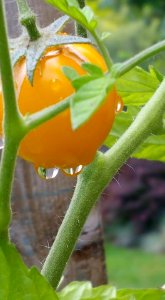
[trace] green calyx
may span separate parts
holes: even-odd
[[[14,66],[20,58],[26,57],[27,75],[31,84],[33,85],[34,73],[38,62],[44,54],[47,48],[68,44],[79,43],[90,43],[89,39],[76,36],[68,35],[63,35],[59,34],[69,19],[69,16],[62,16],[46,28],[40,29],[41,34],[39,38],[33,41],[29,40],[29,36],[24,34],[20,37],[15,39],[10,40],[11,48],[10,46],[11,52],[12,66]]]

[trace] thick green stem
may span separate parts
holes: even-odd
[[[86,28],[85,28],[80,24],[76,22],[75,25],[75,30],[77,35],[82,37],[87,38],[88,36]],[[77,0],[81,9],[85,7],[85,0]]]
[[[96,159],[92,164],[85,168],[83,173],[78,177],[78,181],[70,206],[68,210],[47,258],[42,269],[42,274],[46,277],[53,287],[57,287],[67,262],[74,248],[77,239],[80,233],[88,215],[91,209],[97,200],[100,194],[113,177],[114,177],[118,170],[136,149],[150,134],[156,132],[158,127],[162,126],[162,119],[165,108],[165,80],[164,80],[152,98],[141,111],[134,122],[121,138],[118,141],[105,155],[99,154]]]
[[[112,60],[108,51],[104,44],[99,37],[95,31],[90,31],[91,34],[94,38],[104,58],[108,68],[110,71],[112,64]],[[87,31],[81,24],[77,23],[76,24],[76,29],[77,35],[84,37],[87,37]],[[86,7],[85,6],[85,0],[77,0],[79,4],[80,8]]]
[[[12,187],[13,177],[15,166],[16,156],[18,148],[18,142],[15,141],[17,140],[12,140],[8,139],[8,142],[5,143],[5,146],[2,153],[0,169],[0,239],[4,239],[9,240],[8,229],[10,224],[11,218],[11,217],[10,196]]]
[[[105,45],[104,44],[104,43],[100,38],[96,32],[94,31],[95,32],[91,32],[91,33],[93,36],[102,54],[104,58],[109,71],[111,70],[112,64],[112,60],[108,51]]]
[[[116,74],[119,78],[121,76],[130,70],[134,67],[142,62],[147,59],[159,53],[160,52],[165,50],[165,40],[159,42],[152,46],[148,48],[143,51],[142,51],[130,59],[123,63],[118,65],[118,67],[116,70]]]
[[[6,123],[8,123],[8,126],[13,125],[10,123],[18,122],[19,118],[19,113],[17,108],[16,101],[14,86],[14,82],[13,80],[11,64],[9,50],[8,44],[6,27],[6,23],[4,15],[4,5],[3,1],[0,1],[0,66],[1,78],[3,89],[3,93],[4,99],[8,99],[5,103],[5,113]],[[13,120],[13,122],[10,121]]]
[[[78,176],[78,180],[70,206],[66,214],[63,222],[60,228],[55,241],[44,264],[43,268],[41,273],[45,276],[53,287],[57,288],[62,275],[64,269],[82,229],[87,217],[96,201],[101,190],[100,185],[97,184],[100,180],[102,170],[105,166],[103,154],[98,154],[96,159],[90,166],[86,168],[82,175]],[[91,170],[91,172],[88,171]]]
[[[6,138],[11,139],[12,139],[13,135],[16,136],[22,135],[24,130],[24,124],[23,119],[19,112],[17,105],[15,91],[14,87],[14,83],[11,64],[9,49],[7,35],[5,15],[4,9],[4,5],[3,1],[0,1],[0,67],[2,87],[3,92],[4,104],[4,132],[6,136]]]
[[[19,11],[19,19],[21,24],[25,27],[26,27],[28,33],[31,41],[37,40],[40,36],[41,36],[36,24],[36,17],[35,15],[29,7],[26,0],[16,0],[17,2],[18,7]]]
[[[19,113],[17,108],[16,101],[12,71],[8,44],[4,9],[4,5],[3,1],[0,1],[0,62],[1,78],[3,90],[4,106],[4,123],[5,143],[5,147],[3,151],[1,160],[0,169],[0,237],[8,239],[8,227],[10,223],[10,214],[11,216],[10,207],[10,198],[15,162],[18,145],[19,140],[21,139],[21,135],[23,135],[23,120]]]

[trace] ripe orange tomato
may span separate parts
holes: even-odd
[[[75,131],[72,131],[70,115],[70,110],[68,109],[62,113],[33,130],[22,140],[19,150],[19,156],[32,163],[37,167],[50,168],[56,167],[63,168],[74,168],[80,165],[87,165],[93,160],[97,150],[101,145],[108,134],[112,126],[114,120],[117,103],[119,97],[114,88],[109,94],[105,102],[86,124]],[[72,44],[48,49],[46,53],[39,62],[35,71],[33,87],[29,81],[26,72],[26,60],[25,58],[18,61],[14,69],[14,76],[18,102],[19,108],[22,114],[33,113],[58,102],[70,95],[74,92],[71,82],[67,79],[62,69],[63,66],[69,66],[75,69],[80,75],[85,73],[81,66],[82,62],[89,62],[95,64],[100,67],[103,71],[107,70],[105,63],[102,57],[92,45],[86,44]],[[0,124],[2,124],[3,111],[1,103],[0,116]],[[0,133],[2,136],[2,127],[0,127]],[[2,104],[2,93],[0,93],[1,102]]]

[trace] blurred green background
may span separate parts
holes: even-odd
[[[120,203],[118,210],[119,217],[115,216],[115,224],[111,221],[105,222],[106,236],[106,244],[105,246],[108,276],[110,282],[118,287],[132,287],[136,288],[159,287],[165,283],[165,224],[164,220],[165,210],[163,214],[162,204],[165,208],[165,190],[160,202],[159,201],[160,197],[155,196],[155,200],[160,203],[154,212],[154,198],[150,201],[151,196],[147,196],[152,185],[153,177],[160,182],[160,176],[162,181],[160,185],[159,190],[165,185],[165,164],[160,170],[159,176],[155,174],[150,180],[149,189],[145,191],[146,195],[144,197],[143,183],[139,183],[139,190],[135,191],[132,197],[132,204],[135,199],[140,202],[145,203],[147,198],[147,205],[144,209],[145,204],[138,207],[138,211],[132,207],[127,216],[127,212],[124,218],[124,205],[129,204],[126,202]],[[106,39],[106,44],[110,52],[112,58],[115,62],[124,61],[140,51],[165,38],[165,0],[103,0],[87,0],[87,4],[91,6],[97,15],[98,21],[98,29],[100,32],[109,32],[112,34]],[[142,66],[147,69],[149,64],[154,65],[160,72],[165,73],[165,53],[162,53],[145,62]],[[108,205],[110,210],[114,208],[115,204],[108,204],[104,200],[105,211],[108,211]],[[147,214],[150,215],[146,222],[140,222],[146,217],[147,219]],[[111,201],[115,201],[117,196],[113,195]],[[153,193],[155,193],[156,185],[153,189]],[[136,224],[133,223],[132,219],[136,220]],[[147,169],[149,173],[151,165]],[[139,230],[141,223],[141,233]],[[125,220],[121,222],[122,217]],[[156,165],[155,168],[161,167]],[[116,183],[116,189],[118,188]]]
[[[93,9],[98,17],[99,29],[102,33],[107,31],[111,33],[111,36],[105,41],[110,51],[112,57],[114,61],[122,61],[129,58],[133,55],[142,50],[161,40],[165,37],[165,0],[159,0],[155,1],[153,0],[87,0],[87,2]],[[165,54],[161,54],[149,61],[153,65],[163,72],[165,65]],[[147,66],[148,62],[146,62],[143,66]]]
[[[154,254],[145,252],[139,249],[134,249],[120,248],[110,244],[106,243],[105,247],[106,253],[106,259],[107,271],[110,284],[117,286],[117,288],[158,288],[162,286],[165,282],[165,256],[162,254]]]

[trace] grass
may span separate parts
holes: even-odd
[[[161,287],[165,282],[165,256],[156,254],[146,253],[140,250],[128,249],[115,247],[108,244],[105,245],[106,257],[107,271],[109,280],[109,284],[110,283],[118,288],[148,288],[152,287],[154,288]]]

